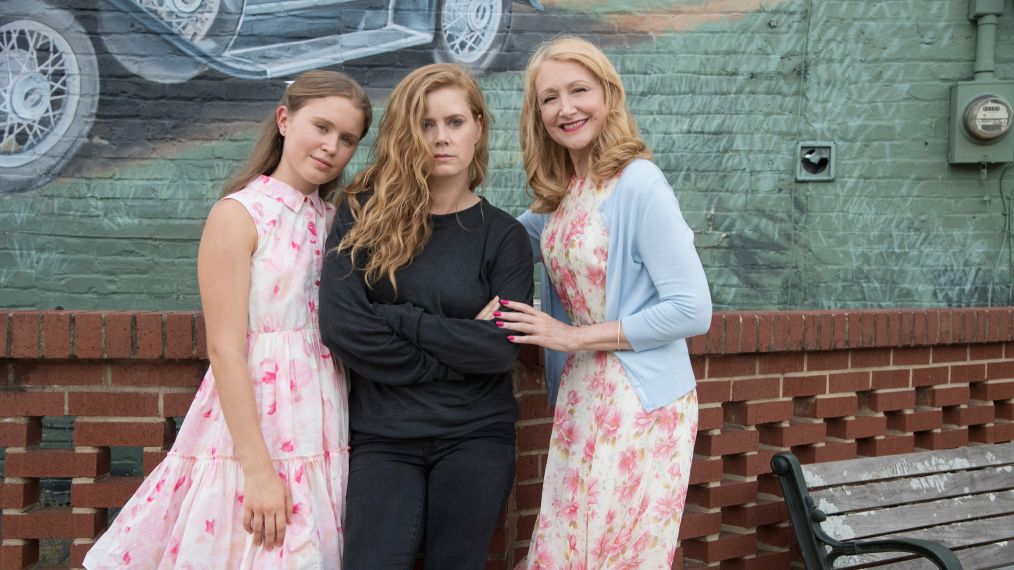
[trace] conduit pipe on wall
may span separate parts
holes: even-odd
[[[994,61],[996,30],[999,17],[1003,12],[1005,0],[969,0],[969,18],[975,21],[977,30],[976,56],[974,68],[975,81],[986,81],[994,79],[995,65]]]

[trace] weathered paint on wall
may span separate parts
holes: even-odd
[[[485,192],[492,202],[517,214],[527,203],[516,130],[525,57],[538,42],[560,31],[585,35],[604,46],[625,78],[632,107],[694,230],[717,307],[750,309],[912,306],[979,306],[1009,304],[1012,278],[1000,187],[1002,164],[991,168],[984,183],[977,168],[947,166],[948,88],[953,82],[971,79],[976,35],[964,0],[644,0],[546,0],[544,13],[517,2],[505,51],[480,80],[495,115],[491,172]],[[102,82],[96,119],[79,151],[52,182],[31,190],[0,194],[0,305],[11,307],[186,309],[198,307],[194,259],[202,221],[222,181],[243,157],[260,119],[281,93],[282,79],[241,80],[210,70],[182,83],[162,84],[136,78],[113,60],[94,33]],[[431,61],[426,47],[381,53],[342,67],[369,87],[380,108],[384,94],[409,68]],[[837,177],[832,183],[794,182],[796,143],[805,140],[828,140],[837,143]],[[1014,14],[1008,6],[998,28],[997,77],[1014,79]],[[92,31],[98,5],[89,3],[77,17]],[[368,155],[364,146],[352,166],[358,169]],[[1014,176],[1003,180],[1008,197]]]

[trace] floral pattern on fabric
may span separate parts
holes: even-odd
[[[569,354],[556,404],[540,512],[527,557],[519,568],[563,570],[642,570],[671,568],[684,506],[697,426],[697,398],[694,390],[669,405],[650,412],[644,410],[619,359],[611,352],[582,352]],[[567,195],[547,222],[542,237],[543,260],[565,310],[576,326],[605,322],[605,285],[609,237],[598,208],[612,192],[619,177],[597,185],[587,179],[573,179]]]
[[[247,360],[264,438],[275,469],[290,488],[295,511],[282,545],[270,551],[255,545],[242,525],[243,473],[224,419],[213,372],[208,369],[173,446],[164,461],[152,471],[85,558],[85,566],[92,570],[111,568],[161,569],[332,569],[341,567],[342,525],[348,465],[347,389],[344,377],[319,337],[316,306],[325,237],[336,210],[314,193],[308,197],[280,181],[263,176],[228,197],[243,204],[256,226],[258,244],[252,259],[247,340]]]

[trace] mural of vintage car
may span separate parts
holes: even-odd
[[[0,194],[38,188],[59,174],[89,135],[100,95],[100,76],[93,38],[101,38],[103,48],[127,70],[149,81],[172,83],[186,81],[210,68],[232,77],[251,80],[291,76],[309,70],[417,46],[429,46],[434,60],[459,63],[477,73],[487,70],[504,48],[510,31],[513,0],[97,0],[84,12],[97,23],[91,34],[81,25],[80,6],[68,8],[41,0],[0,0]],[[543,10],[538,0],[526,0],[537,10]]]

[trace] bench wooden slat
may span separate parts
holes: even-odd
[[[984,570],[994,568],[1014,568],[1014,514],[1000,517],[963,522],[892,535],[891,538],[903,537],[930,540],[943,544],[952,550],[966,569]],[[834,568],[846,568],[865,567],[873,563],[882,563],[905,556],[889,553],[840,558]],[[891,564],[891,570],[900,569],[931,568],[935,570],[935,566],[922,558]]]
[[[863,485],[832,487],[810,492],[817,506],[828,515],[851,511],[859,511],[938,499],[1014,489],[1014,464],[975,470],[934,474],[923,477],[875,482]]]
[[[1014,489],[1000,492],[946,499],[937,501],[904,505],[888,508],[852,512],[842,515],[830,516],[821,526],[829,535],[840,540],[852,540],[886,535],[899,536],[912,527],[924,527],[944,525],[1014,512]],[[939,542],[937,538],[930,539]]]
[[[936,473],[972,469],[979,467],[1014,464],[1014,443],[984,445],[943,451],[930,451],[891,456],[873,457],[807,465],[801,466],[807,487],[811,490],[857,482],[913,476],[920,476]]]
[[[961,562],[963,567],[967,569],[986,570],[992,570],[1005,568],[1010,569],[1014,564],[1014,541],[1006,540],[1001,542],[982,545],[953,552]],[[890,570],[937,570],[934,565],[924,560],[911,560],[892,565]]]

